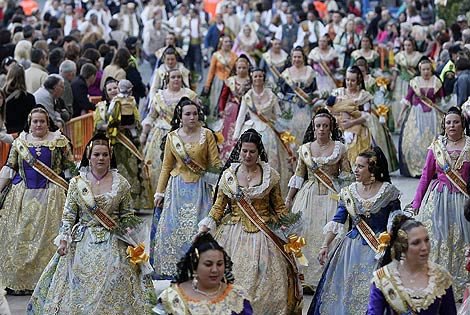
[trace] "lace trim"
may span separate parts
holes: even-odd
[[[398,270],[398,261],[395,260],[386,267],[390,274],[391,278],[390,280],[394,282],[396,287],[403,293],[407,295],[405,300],[411,301],[413,307],[419,312],[428,308],[436,299],[445,295],[447,289],[451,286],[452,282],[451,276],[440,266],[430,261],[428,264],[428,274],[429,278],[427,287],[423,289],[412,289],[404,286]]]
[[[379,211],[389,203],[394,200],[400,198],[400,191],[394,186],[388,182],[384,182],[379,190],[376,195],[368,199],[362,198],[357,191],[357,181],[349,186],[353,198],[357,200],[357,210],[360,215],[366,212],[371,213],[375,213]],[[393,210],[398,210],[396,209],[390,209]]]
[[[52,150],[56,147],[65,147],[69,142],[67,138],[59,131],[61,130],[58,130],[53,132],[49,132],[54,137],[51,139],[39,141],[30,140],[26,139],[28,133],[24,132],[20,132],[22,133],[18,137],[25,142],[27,146],[41,146],[48,147]]]
[[[326,157],[313,157],[312,155],[312,159],[315,163],[324,165],[334,160],[336,160],[340,153],[342,143],[339,141],[335,141],[335,146],[333,151],[331,155]]]
[[[115,169],[110,170],[110,171],[112,175],[112,180],[111,191],[98,195],[95,195],[95,197],[100,196],[107,196],[114,197],[117,195],[119,187],[120,182],[118,171]],[[80,170],[80,175],[84,181],[85,180],[91,187],[91,182],[87,179],[86,175],[90,170],[89,166]]]
[[[216,222],[213,217],[207,216],[209,217],[206,217],[198,223],[198,224],[199,229],[200,227],[205,225],[210,230],[208,231],[212,234],[215,234],[215,231],[217,226]]]
[[[328,234],[326,233],[331,232],[336,235],[343,233],[344,229],[344,224],[338,223],[339,222],[329,221],[323,228],[323,234]]]
[[[389,183],[385,182],[382,183],[382,185],[377,193],[377,194],[370,198],[366,199],[361,197],[358,192],[357,189],[357,182],[351,184],[350,188],[352,188],[350,190],[352,194],[359,202],[364,203],[371,203],[375,204],[379,198],[383,195],[388,185],[390,185]]]
[[[458,170],[460,170],[464,162],[469,161],[469,157],[470,145],[470,137],[466,136],[465,137],[465,142],[464,147],[460,150],[460,154],[453,167],[453,169]],[[440,135],[438,138],[438,145],[441,145],[444,152],[448,152],[447,153],[448,156],[452,151],[447,150],[445,143],[447,141],[445,136]],[[451,162],[449,159],[447,162]],[[454,150],[457,151],[459,150]]]
[[[290,179],[288,183],[288,187],[299,189],[301,188],[305,180],[301,177],[297,175],[293,175]]]

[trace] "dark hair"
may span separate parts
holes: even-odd
[[[455,66],[457,71],[461,71],[470,69],[470,59],[465,55],[461,56],[459,56],[457,60],[455,62]]]
[[[294,52],[300,52],[302,55],[304,62],[305,65],[307,65],[307,57],[306,57],[302,47],[300,46],[296,46],[296,47],[292,49],[289,58],[289,62],[291,65],[292,61],[291,62],[292,58]]]
[[[111,100],[108,95],[106,91],[106,86],[110,83],[114,83],[118,84],[119,81],[112,77],[107,77],[104,83],[102,93],[103,97],[105,100],[110,102]]]
[[[398,214],[393,218],[392,225],[390,233],[391,238],[389,246],[386,249],[384,255],[381,259],[379,265],[384,266],[390,263],[393,259],[400,260],[402,255],[408,250],[408,239],[403,233],[404,231],[407,235],[410,230],[416,227],[424,226],[421,222],[402,214]]]
[[[93,48],[88,48],[83,52],[82,57],[87,59],[91,61],[94,64],[98,61],[101,56],[99,51],[97,49]]]
[[[364,78],[362,72],[358,66],[356,65],[354,65],[348,68],[347,67],[346,74],[349,73],[347,72],[357,74],[358,86],[361,88],[359,89],[365,90],[365,85]],[[345,74],[343,85],[344,86],[346,87],[346,76]]]
[[[64,50],[62,48],[58,47],[59,48],[54,48],[49,54],[49,62],[50,64],[55,66],[59,66],[62,61],[64,60],[65,54]]]
[[[441,121],[441,135],[445,135],[445,121],[447,116],[451,114],[455,114],[459,116],[460,116],[461,121],[463,130],[465,134],[465,135],[469,135],[470,133],[469,127],[467,122],[462,112],[458,107],[453,106],[449,108],[449,109],[444,116]]]
[[[8,56],[2,60],[0,67],[0,73],[2,74],[6,74],[7,72],[8,71],[4,68],[7,66],[9,66],[13,63],[17,63],[17,62],[13,57],[9,56]]]
[[[418,49],[417,48],[416,40],[411,36],[407,36],[403,41],[403,45],[404,47],[404,42],[407,41],[411,42],[414,50]]]
[[[126,48],[121,48],[117,50],[113,59],[113,64],[117,65],[122,68],[125,69],[127,68],[129,64],[129,60],[131,56],[131,55],[128,49]]]
[[[362,39],[366,38],[366,40],[367,38],[371,46],[371,48],[369,49],[374,50],[374,47],[372,38],[368,35],[363,35],[359,43],[359,44],[358,48],[361,49],[362,47]]]
[[[357,67],[364,66],[366,69],[366,73],[369,73],[369,66],[367,60],[362,56],[358,58],[357,58],[355,62],[355,64]]]
[[[266,73],[264,69],[257,67],[256,68],[252,68],[250,71],[250,77],[252,81],[252,79],[253,73],[256,72],[262,72],[263,74],[263,80],[265,83],[266,79]]]
[[[373,174],[376,180],[382,182],[391,182],[391,180],[388,168],[388,163],[386,158],[383,152],[380,147],[375,146],[370,150],[364,151],[357,156],[363,157],[368,159],[368,169],[371,174]]]
[[[230,258],[223,248],[218,243],[209,233],[200,233],[195,239],[193,243],[187,252],[177,264],[177,273],[175,281],[177,283],[182,283],[193,279],[198,266],[201,254],[210,250],[216,250],[223,253],[225,270],[224,271],[226,283],[234,283],[234,278],[232,274],[232,268],[233,264]]]
[[[31,51],[31,62],[34,63],[38,64],[41,60],[42,59],[44,58],[46,54],[45,53],[42,49],[36,48],[32,48]]]
[[[97,71],[97,69],[94,64],[89,63],[85,63],[81,68],[80,70],[80,74],[84,79],[88,79],[93,76],[96,75]]]
[[[341,129],[340,130],[335,117],[330,113],[328,109],[324,108],[320,108],[315,114],[312,119],[304,135],[303,144],[315,141],[316,139],[315,135],[314,120],[318,117],[327,117],[330,121],[330,125],[331,139],[334,141],[339,141],[343,142]]]
[[[432,69],[432,61],[426,56],[422,56],[419,61],[417,65],[417,76],[421,76],[420,66],[423,64],[430,64],[431,66],[431,71]]]
[[[97,132],[89,141],[86,146],[86,148],[82,156],[82,158],[79,167],[80,168],[89,166],[89,160],[91,156],[93,145],[105,145],[104,142],[108,146],[111,160],[110,163],[110,167],[113,169],[117,168],[117,164],[116,161],[109,138],[108,138],[104,132]]]

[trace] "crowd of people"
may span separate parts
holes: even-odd
[[[308,314],[457,314],[456,302],[463,302],[458,314],[470,314],[470,299],[465,300],[470,282],[470,184],[470,28],[464,11],[449,25],[439,17],[439,5],[425,0],[406,0],[389,9],[385,1],[369,12],[357,1],[327,0],[297,2],[273,1],[256,2],[223,0],[218,2],[153,0],[142,2],[48,0],[42,9],[35,0],[8,1],[0,10],[0,204],[0,283],[0,314],[9,314],[3,292],[13,295],[32,295],[27,307],[27,314],[299,314],[308,310]],[[402,205],[400,188],[392,184],[391,172],[420,179],[411,205]],[[69,139],[65,127],[86,117],[93,117],[93,138]],[[152,281],[171,280],[172,285],[156,295]],[[73,145],[86,144],[81,161],[76,161]],[[142,215],[153,212],[150,230],[146,226]],[[304,304],[304,294],[313,295],[311,305]],[[147,66],[151,73],[147,83],[142,71]]]

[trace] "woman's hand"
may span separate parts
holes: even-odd
[[[286,208],[290,210],[292,206],[292,198],[286,197],[285,203],[286,207]]]
[[[60,243],[59,248],[58,246],[57,253],[61,256],[63,256],[67,254],[68,253],[68,249],[67,242],[65,240],[61,240]]]
[[[323,245],[318,255],[319,264],[323,266],[326,262],[328,258],[328,247]]]
[[[154,203],[155,207],[160,207],[160,209],[163,205],[163,202],[164,198],[160,196],[159,196],[155,198]]]
[[[201,225],[199,228],[199,234],[204,233],[205,233],[209,232],[209,228],[205,225]]]

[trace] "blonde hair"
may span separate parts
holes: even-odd
[[[14,57],[17,61],[24,60],[31,60],[31,53],[32,45],[30,41],[24,40],[20,40],[16,45],[14,52]]]

